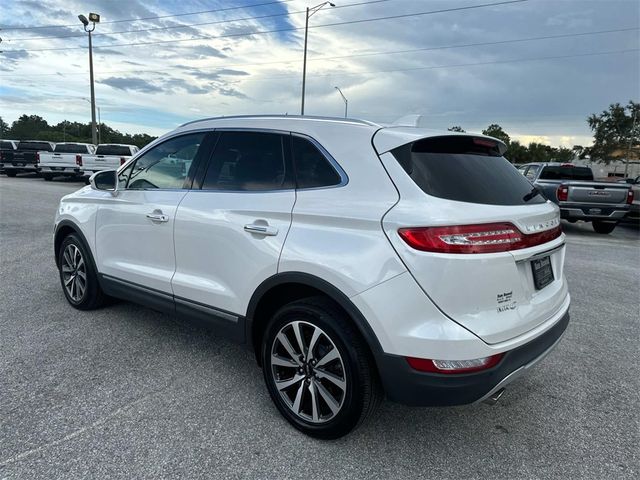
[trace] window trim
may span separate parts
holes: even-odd
[[[193,167],[193,171],[191,175],[187,172],[182,188],[146,188],[132,189],[128,188],[131,171],[127,180],[127,187],[119,188],[119,181],[116,186],[116,191],[120,192],[125,191],[147,191],[180,192],[186,192],[192,190],[194,178],[198,171],[199,165],[203,160],[197,157],[201,147],[207,142],[213,132],[209,129],[200,129],[186,132],[180,132],[170,136],[164,137],[160,141],[154,142],[143,149],[141,149],[128,161],[116,170],[116,177],[128,167],[154,148],[180,137],[196,134],[204,134],[201,145],[196,152],[193,162],[198,162]],[[203,161],[208,161],[209,156]]]

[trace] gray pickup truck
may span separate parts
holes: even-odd
[[[519,171],[531,181],[536,189],[549,200],[559,205],[561,213],[561,218],[573,223],[579,221],[591,222],[595,232],[605,234],[611,233],[619,222],[626,216],[633,200],[633,193],[629,185],[609,182],[594,182],[592,170],[588,167],[562,163],[530,163],[518,167]]]

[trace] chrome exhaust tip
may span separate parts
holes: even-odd
[[[488,405],[495,405],[505,392],[505,388],[501,388],[495,392],[490,396],[484,400],[482,402]]]

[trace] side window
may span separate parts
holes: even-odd
[[[202,190],[223,190],[256,191],[289,189],[294,187],[291,169],[284,154],[285,136],[280,134],[272,133],[255,132],[223,131],[217,143],[203,182]]]
[[[295,135],[292,135],[292,147],[294,160],[296,168],[296,173],[297,187],[300,189],[333,186],[338,184],[342,181],[340,176],[325,156],[313,143],[306,139]]]
[[[181,189],[192,167],[197,152],[206,133],[195,133],[174,138],[156,146],[137,159],[134,164],[130,174],[127,186],[128,189]]]
[[[531,165],[525,175],[529,180],[534,180],[538,171],[540,167],[535,165]]]

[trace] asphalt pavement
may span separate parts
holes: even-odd
[[[596,235],[588,224],[564,224],[568,246],[565,266],[572,296],[571,323],[561,344],[527,376],[510,386],[498,404],[431,409],[409,408],[385,401],[376,416],[349,436],[335,441],[312,440],[290,427],[273,406],[251,352],[208,331],[124,301],[93,312],[80,312],[67,305],[60,287],[52,250],[53,217],[60,197],[82,186],[79,182],[61,181],[47,182],[33,176],[11,178],[0,178],[0,479],[304,478],[309,479],[356,478],[412,479],[639,478],[640,474],[640,361],[640,243],[638,229],[620,226],[610,235]]]

